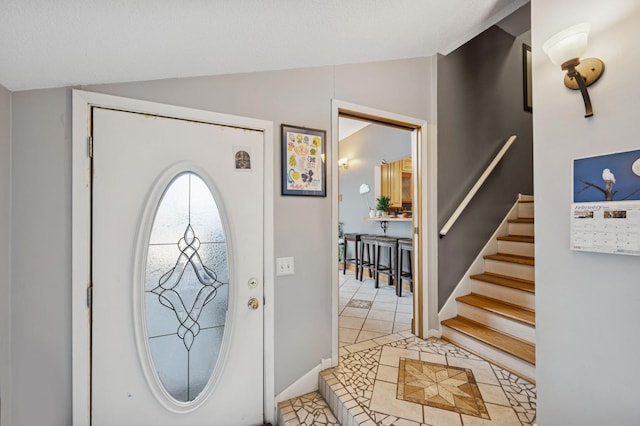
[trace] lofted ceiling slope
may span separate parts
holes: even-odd
[[[528,0],[196,0],[184,2],[172,0],[0,0],[0,84],[12,91],[80,85],[311,67],[428,56],[438,53],[446,54],[524,5]]]

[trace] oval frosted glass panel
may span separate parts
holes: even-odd
[[[165,190],[156,210],[148,244],[144,283],[144,304],[148,341],[153,365],[162,385],[175,400],[183,403],[193,401],[203,390],[210,380],[218,358],[223,338],[228,300],[228,277],[227,242],[219,211],[212,193],[203,180],[193,172],[184,172],[173,179]]]

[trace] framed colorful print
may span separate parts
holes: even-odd
[[[281,124],[282,140],[281,146],[282,158],[282,195],[309,196],[326,196],[326,170],[325,157],[326,131]]]

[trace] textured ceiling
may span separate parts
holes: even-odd
[[[0,83],[12,91],[50,87],[285,69],[417,57],[449,52],[528,2],[524,0],[191,0],[0,0]]]

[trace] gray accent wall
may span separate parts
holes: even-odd
[[[637,70],[640,66],[638,40],[640,36],[640,3],[621,0],[590,2],[538,0],[532,2],[534,93],[534,162],[536,197],[536,301],[537,423],[541,425],[638,425],[640,420],[640,369],[637,362],[640,349],[640,257],[571,251],[570,246],[570,209],[573,191],[572,165],[575,158],[640,149],[640,87],[637,83]],[[591,31],[585,57],[597,57],[605,61],[606,69],[601,79],[588,88],[593,105],[594,117],[584,119],[584,106],[580,94],[563,86],[563,72],[549,60],[540,47],[552,35],[578,22],[591,22]]]
[[[442,227],[510,136],[517,135],[516,141],[446,236],[438,241],[438,307],[441,308],[517,198],[518,193],[533,194],[532,114],[523,108],[522,43],[530,44],[530,31],[515,38],[495,25],[445,57],[438,55],[438,225]]]
[[[11,425],[11,375],[10,352],[10,329],[11,301],[10,285],[11,237],[11,125],[11,94],[7,89],[0,85],[0,425]]]
[[[432,96],[433,78],[433,58],[413,59],[331,67],[104,85],[82,88],[91,91],[269,120],[274,122],[275,199],[275,257],[295,256],[295,275],[275,278],[275,337],[275,390],[277,394],[331,355],[331,288],[332,278],[331,261],[331,208],[337,197],[328,185],[326,198],[280,196],[280,124],[284,123],[328,130],[331,136],[331,98],[431,121],[435,115]],[[13,92],[12,122],[13,166],[13,229],[17,230],[12,243],[12,293],[13,425],[71,424],[71,88]],[[328,143],[327,159],[337,160]]]

